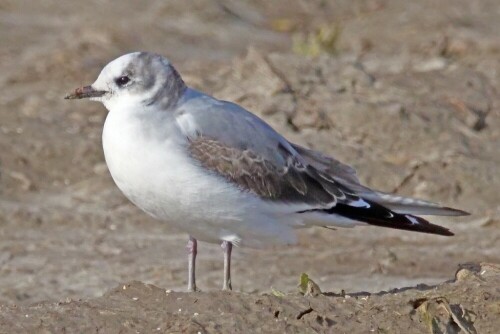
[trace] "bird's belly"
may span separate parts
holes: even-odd
[[[107,135],[102,138],[106,161],[111,174],[116,184],[126,197],[143,210],[154,217],[165,221],[171,225],[202,240],[215,242],[230,234],[245,218],[249,211],[248,194],[244,194],[221,178],[206,172],[191,159],[181,145],[172,140],[166,139],[160,142],[153,141],[129,140],[125,137],[117,138],[111,138]]]

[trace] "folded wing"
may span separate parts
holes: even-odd
[[[191,155],[199,164],[213,173],[224,178],[244,191],[252,193],[266,201],[292,208],[299,214],[315,213],[321,215],[336,215],[355,221],[360,221],[373,225],[443,235],[453,235],[450,231],[444,228],[430,223],[414,214],[455,215],[465,215],[465,212],[424,201],[374,191],[360,183],[353,168],[321,153],[288,142],[261,119],[235,104],[221,101],[204,99],[202,108],[198,108],[195,101],[188,110],[179,111],[178,122],[188,138],[188,148]],[[207,109],[207,102],[212,102],[212,107]]]

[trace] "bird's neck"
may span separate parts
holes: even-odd
[[[183,96],[187,89],[187,87],[184,82],[179,73],[175,69],[174,67],[170,66],[169,71],[171,72],[166,76],[167,80],[166,81],[158,83],[159,87],[156,89],[154,94],[146,99],[143,103],[147,106],[154,105],[161,108],[161,110],[168,110],[173,108]]]

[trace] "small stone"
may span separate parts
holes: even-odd
[[[439,58],[434,58],[424,61],[418,63],[413,66],[414,70],[417,72],[427,72],[440,70],[444,69],[447,65],[447,61],[445,58],[437,57]]]

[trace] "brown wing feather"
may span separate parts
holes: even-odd
[[[311,204],[321,207],[326,206],[330,207],[336,203],[336,195],[343,194],[337,189],[333,191],[324,186],[311,172],[310,167],[301,165],[289,152],[282,152],[284,147],[277,147],[277,154],[287,154],[285,161],[287,161],[286,166],[277,166],[248,149],[241,149],[227,146],[215,140],[203,136],[190,140],[189,149],[192,157],[198,161],[202,166],[223,177],[246,191],[252,192],[265,199],[286,202],[299,202]]]

